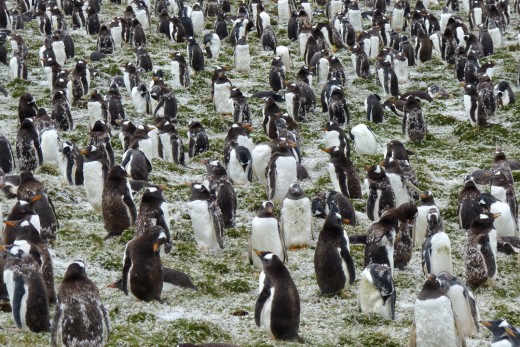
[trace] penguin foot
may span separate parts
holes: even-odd
[[[350,298],[351,294],[350,296],[350,291],[346,290],[344,290],[339,294],[340,298],[345,299],[346,299]]]
[[[293,251],[298,250],[304,250],[309,248],[309,245],[303,244],[301,245],[293,245],[289,247],[289,250]]]

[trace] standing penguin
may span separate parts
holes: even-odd
[[[208,59],[217,60],[219,56],[221,43],[221,39],[217,33],[208,33],[204,35],[204,45]]]
[[[453,310],[451,301],[442,291],[440,282],[435,275],[429,274],[423,286],[422,290],[414,304],[414,321],[411,330],[410,343],[410,347],[442,346],[465,347],[466,343],[464,338],[464,334],[461,326],[459,320]]]
[[[97,50],[102,53],[105,54],[112,54],[114,50],[116,45],[114,39],[110,30],[107,26],[108,25],[103,24],[100,29],[98,38],[97,43]]]
[[[336,121],[340,125],[349,124],[350,120],[350,115],[348,107],[346,102],[346,98],[343,89],[337,88],[332,90],[329,102],[329,115],[330,121]]]
[[[173,87],[178,88],[189,87],[190,83],[190,71],[187,63],[183,55],[179,52],[174,52],[172,55],[172,61],[170,65],[171,69]]]
[[[97,90],[93,90],[91,94],[90,98],[87,103],[88,116],[89,120],[90,129],[92,129],[96,121],[100,120],[107,121],[108,114],[107,113],[107,105],[101,94]]]
[[[251,154],[248,148],[239,145],[235,143],[230,152],[229,158],[228,169],[228,174],[233,184],[238,185],[246,185],[251,182],[252,178],[252,159]]]
[[[19,168],[21,171],[34,170],[43,163],[43,154],[40,145],[38,132],[34,125],[33,118],[28,118],[23,120],[18,131],[16,139],[16,152],[19,164]]]
[[[9,251],[4,269],[3,280],[6,285],[12,310],[14,320],[17,328],[23,331],[40,332],[46,332],[50,330],[49,304],[47,298],[44,282],[41,274],[38,268],[38,264],[29,253],[29,249],[15,244]]]
[[[338,147],[334,146],[323,150],[331,155],[329,166],[329,173],[333,184],[334,190],[339,191],[344,195],[352,199],[358,199],[362,198],[361,186],[354,166],[351,160],[345,156],[344,152]]]
[[[163,269],[160,257],[159,248],[165,242],[167,237],[161,226],[151,226],[146,229],[144,233],[136,237],[127,243],[123,261],[123,289],[126,295],[131,295],[133,299],[147,301],[160,300],[163,283]]]
[[[468,238],[464,250],[464,260],[466,271],[467,282],[472,289],[485,283],[488,279],[493,278],[497,275],[497,270],[496,255],[497,249],[496,230],[494,227],[494,220],[501,216],[491,213],[481,213],[472,223],[468,231]]]
[[[42,150],[43,160],[43,164],[54,165],[58,165],[58,159],[59,137],[57,131],[52,124],[51,126],[45,128],[41,130],[40,135],[40,145]]]
[[[209,142],[207,134],[203,126],[200,122],[191,120],[188,125],[189,147],[189,151],[188,153],[190,158],[192,158],[199,154],[208,150],[209,148]]]
[[[35,118],[38,112],[38,108],[36,102],[36,100],[33,95],[29,93],[24,93],[20,98],[18,104],[18,117],[20,124],[22,123],[25,118]]]
[[[122,97],[119,91],[119,87],[116,83],[112,83],[106,96],[105,95],[106,106],[107,104],[108,116],[107,123],[113,126],[117,125],[116,120],[124,120],[126,117],[122,100]]]
[[[110,334],[110,322],[109,315],[102,302],[100,297],[99,290],[95,284],[87,275],[84,262],[80,260],[76,260],[69,265],[66,271],[58,292],[58,302],[52,325],[51,338],[51,345],[54,347],[60,345],[67,345],[72,344],[72,342],[89,344],[101,346],[108,342]]]
[[[52,111],[51,116],[52,118],[62,131],[73,130],[73,123],[72,116],[69,103],[63,91],[58,91],[54,93],[51,105]]]
[[[165,119],[163,123],[158,125],[158,133],[162,148],[163,155],[163,159],[169,162],[173,162],[185,166],[185,157],[184,146],[182,138],[178,133],[174,125]]]
[[[232,103],[233,115],[233,121],[236,125],[236,123],[245,123],[243,124],[251,123],[251,112],[248,104],[247,99],[242,93],[239,88],[236,87],[231,89],[229,98],[229,102]]]
[[[341,128],[337,122],[327,122],[324,129],[325,135],[324,134],[325,142],[325,148],[329,148],[335,146],[339,148],[344,152],[346,157],[350,157],[350,142],[342,128]]]
[[[388,266],[377,264],[369,264],[361,274],[360,284],[359,288],[357,301],[359,310],[365,313],[377,313],[387,319],[395,320],[395,306],[397,294],[392,275],[391,270]]]
[[[230,228],[234,227],[236,214],[237,202],[236,194],[232,185],[227,175],[226,169],[224,167],[219,161],[205,161],[206,168],[207,172],[208,188],[211,194],[215,197],[217,203],[222,213],[224,228]]]
[[[459,228],[462,229],[468,230],[473,222],[482,212],[482,208],[479,203],[480,191],[475,184],[474,180],[472,176],[466,176],[464,182],[464,186],[459,193],[458,198],[458,212]]]
[[[394,209],[390,209],[383,213],[380,219],[369,227],[366,236],[364,258],[364,265],[365,267],[371,264],[376,264],[385,265],[389,267],[393,275],[394,271],[394,248],[396,233],[395,227],[397,224],[397,211]]]
[[[358,155],[373,155],[378,153],[379,147],[379,143],[375,135],[367,125],[363,124],[359,124],[353,127],[352,127],[349,133],[350,138],[354,143],[354,149]]]
[[[437,275],[441,272],[445,271],[451,273],[453,272],[453,267],[451,253],[451,242],[448,236],[444,231],[442,218],[435,208],[431,208],[427,216],[428,224],[428,229],[427,236],[422,247],[422,258],[423,272],[425,275],[431,273]]]
[[[267,197],[274,203],[281,203],[291,184],[297,180],[297,164],[292,152],[288,143],[285,139],[279,142],[277,150],[272,155],[266,170],[267,182]]]
[[[292,183],[282,203],[281,214],[281,228],[285,239],[285,243],[288,248],[306,247],[306,246],[310,245],[312,234],[312,222],[311,201],[305,194],[302,187],[299,183]]]
[[[431,191],[423,191],[419,196],[420,201],[417,206],[418,214],[415,220],[413,227],[413,235],[414,245],[422,247],[427,234],[428,226],[428,217],[429,213],[433,211],[433,208],[440,216],[440,212],[435,203],[433,195]]]
[[[518,206],[514,186],[508,179],[507,174],[501,171],[497,171],[492,177],[490,191],[491,195],[500,200],[508,204],[510,209],[510,213],[516,222],[518,215]]]
[[[81,155],[79,150],[72,142],[67,140],[60,145],[59,151],[61,154],[61,158],[59,158],[60,166],[61,171],[64,179],[70,186],[84,185],[84,172],[83,165],[84,161]]]
[[[300,301],[298,291],[293,281],[289,272],[280,259],[274,253],[260,251],[255,249],[254,251],[260,258],[262,262],[264,278],[260,283],[260,293],[255,305],[255,321],[258,326],[263,326],[270,338],[279,340],[296,341],[302,341],[298,334],[300,315]]]
[[[368,218],[372,221],[378,221],[381,215],[387,210],[395,207],[395,196],[388,178],[383,167],[379,165],[375,165],[366,167],[367,175],[369,186],[369,196],[367,201],[366,210]]]
[[[122,166],[117,165],[111,168],[104,186],[102,197],[102,210],[104,221],[104,226],[108,233],[107,238],[120,235],[127,229],[135,224],[136,217],[136,209],[129,183],[127,178],[127,174]]]
[[[252,221],[252,226],[249,247],[249,258],[250,264],[254,264],[257,269],[262,269],[262,259],[252,250],[259,248],[277,255],[282,262],[287,262],[287,255],[283,232],[276,217],[273,212],[274,205],[271,201],[262,202],[262,207]]]
[[[237,42],[235,46],[234,59],[234,67],[237,72],[242,72],[246,73],[250,72],[250,60],[249,46],[247,42],[247,37],[240,37]]]
[[[228,78],[223,72],[219,72],[217,76],[213,85],[213,102],[215,109],[215,113],[226,114],[231,114],[232,112],[231,106],[229,103],[230,91],[232,87],[231,81]]]
[[[107,159],[104,157],[102,152],[95,146],[92,145],[80,151],[84,158],[83,166],[84,184],[88,200],[94,210],[100,212],[102,211],[102,203],[103,189],[105,181],[108,176],[109,166]]]
[[[412,95],[407,97],[406,102],[404,106],[404,114],[402,122],[402,128],[403,134],[406,134],[407,138],[412,141],[417,141],[421,142],[425,138],[427,129],[420,102]]]
[[[140,82],[139,73],[134,63],[129,62],[128,61],[124,67],[123,73],[124,83],[124,84],[128,93],[131,94],[133,88],[140,85]]]
[[[497,97],[497,101],[499,108],[502,108],[506,106],[515,102],[515,96],[509,83],[505,81],[502,81],[495,85],[495,90]]]
[[[495,214],[500,214],[500,218],[496,219],[494,224],[497,231],[497,235],[506,236],[516,236],[517,224],[517,219],[512,215],[510,207],[507,203],[500,200],[488,193],[480,195],[479,203],[483,208],[485,212],[489,212]]]
[[[348,220],[344,220],[340,214],[333,210],[327,217],[322,230],[319,236],[314,257],[314,265],[316,277],[321,295],[334,295],[340,293],[354,283],[355,277],[355,266],[350,251],[348,236],[343,228],[343,223],[348,223]]]
[[[413,225],[418,213],[417,207],[413,204],[408,202],[400,205],[396,208],[396,214],[398,221],[398,223],[394,245],[394,265],[396,268],[403,269],[408,264],[411,259],[413,248],[413,238],[412,231]]]
[[[465,110],[468,116],[471,125],[475,127],[480,126],[484,126],[488,125],[486,118],[486,115],[482,98],[479,96],[475,85],[470,84],[466,84],[465,88],[464,102]]]
[[[199,72],[204,70],[204,58],[202,50],[198,43],[197,43],[193,37],[188,38],[187,54],[188,58],[188,62],[191,68],[194,73]]]
[[[88,145],[96,146],[100,150],[102,154],[107,160],[110,167],[112,167],[115,161],[114,156],[114,152],[110,141],[111,137],[109,129],[106,125],[104,121],[99,120],[94,123],[89,135]]]
[[[170,252],[172,245],[169,228],[169,216],[167,204],[162,194],[162,187],[157,188],[155,187],[148,187],[143,194],[136,221],[135,236],[138,236],[144,233],[148,227],[155,225],[162,227],[166,236],[166,240],[164,243],[164,250],[166,254]]]
[[[2,134],[0,134],[0,169],[6,174],[10,173],[16,167],[15,162],[11,146],[8,139]]]
[[[152,164],[143,152],[139,149],[139,145],[134,142],[133,146],[129,149],[123,154],[121,166],[125,169],[126,173],[134,180],[148,181],[148,177],[152,170]]]
[[[197,247],[202,250],[213,249],[222,249],[224,246],[224,225],[222,213],[217,203],[206,187],[200,183],[191,184],[191,195],[190,200],[187,205],[194,231],[195,239],[197,243]]]
[[[381,98],[376,94],[371,94],[366,98],[364,102],[366,113],[367,120],[374,123],[381,123],[383,120],[383,116],[384,116],[381,102]]]

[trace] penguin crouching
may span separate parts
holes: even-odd
[[[395,320],[396,289],[394,285],[391,269],[387,266],[378,264],[369,264],[361,274],[360,282],[357,300],[359,310],[364,313],[376,313],[387,319]]]

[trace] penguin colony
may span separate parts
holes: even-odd
[[[520,170],[518,141],[508,142],[518,127],[515,108],[514,44],[510,39],[518,20],[517,5],[500,2],[379,1],[362,3],[330,0],[231,3],[225,0],[193,1],[65,2],[43,1],[36,4],[0,0],[0,98],[8,107],[2,109],[1,167],[2,213],[7,219],[2,228],[3,307],[13,310],[0,316],[23,332],[5,332],[5,340],[19,333],[51,331],[51,345],[73,345],[79,341],[92,345],[105,345],[112,329],[122,326],[127,310],[149,311],[146,303],[129,301],[169,300],[169,287],[196,289],[189,276],[167,265],[189,272],[203,297],[191,302],[189,291],[173,294],[191,310],[199,301],[222,297],[235,313],[201,307],[216,327],[215,338],[201,340],[186,334],[180,343],[225,340],[236,346],[271,339],[321,344],[368,345],[382,335],[400,346],[407,337],[411,346],[458,345],[519,345],[518,310],[510,301],[504,310],[494,310],[493,291],[517,295],[518,270],[511,269],[520,257],[515,171]],[[332,336],[317,338],[306,314],[310,308],[326,311],[325,322],[333,311],[357,328],[338,327]],[[469,147],[442,159],[446,132]],[[220,333],[232,328],[222,321],[234,313],[251,336]],[[360,315],[382,316],[387,326],[368,328],[356,321]],[[120,279],[106,289],[100,270]],[[456,170],[450,168],[466,155],[477,157]],[[152,306],[155,325],[163,322],[160,306]],[[360,312],[347,311],[345,300],[354,300]],[[97,322],[87,329],[79,322],[86,319]],[[118,260],[102,261],[97,254]],[[235,300],[238,292],[248,300]],[[35,337],[48,342],[48,334]]]

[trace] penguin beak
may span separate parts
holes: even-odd
[[[256,249],[252,250],[260,257],[261,257],[261,254],[262,252]]]
[[[118,289],[118,287],[117,282],[110,284],[106,287],[109,288],[113,288]]]
[[[428,195],[426,193],[422,193],[419,195],[420,199],[424,199],[427,198]]]
[[[31,200],[31,202],[35,202],[41,199],[42,197],[42,195],[38,195],[34,196]]]
[[[367,170],[367,172],[371,170],[371,166],[365,166],[364,168],[366,172]]]
[[[159,240],[153,243],[153,251],[156,252],[157,252],[157,251],[159,248],[162,242],[160,242]]]
[[[480,321],[481,324],[487,327],[491,327],[492,325],[490,322],[486,321]]]
[[[386,163],[384,160],[380,162],[379,165],[384,167],[385,165],[386,167]]]
[[[7,246],[1,245],[0,245],[0,250],[3,251],[7,251],[9,250],[5,247]]]
[[[204,159],[200,160],[200,163],[205,165],[206,163],[207,165],[208,161],[207,159]]]
[[[506,327],[505,330],[508,335],[512,337],[517,337],[517,336],[513,330],[508,327]]]
[[[7,220],[5,222],[4,220],[4,224],[7,226],[14,227],[16,226],[16,223],[13,221],[9,221]]]
[[[86,155],[88,154],[88,150],[86,149],[82,149],[81,151],[80,149],[80,154],[85,155]]]
[[[496,214],[492,214],[492,218],[495,219],[499,218],[501,215],[501,213],[494,213]]]
[[[168,190],[168,186],[166,185],[160,185],[159,188],[161,191]]]
[[[436,277],[435,275],[430,273],[430,274],[427,275],[426,278],[427,276],[427,281],[435,281]]]
[[[343,219],[343,224],[349,224],[350,222],[350,220],[348,219]]]
[[[332,147],[324,149],[322,151],[327,153],[331,153],[332,151]]]

